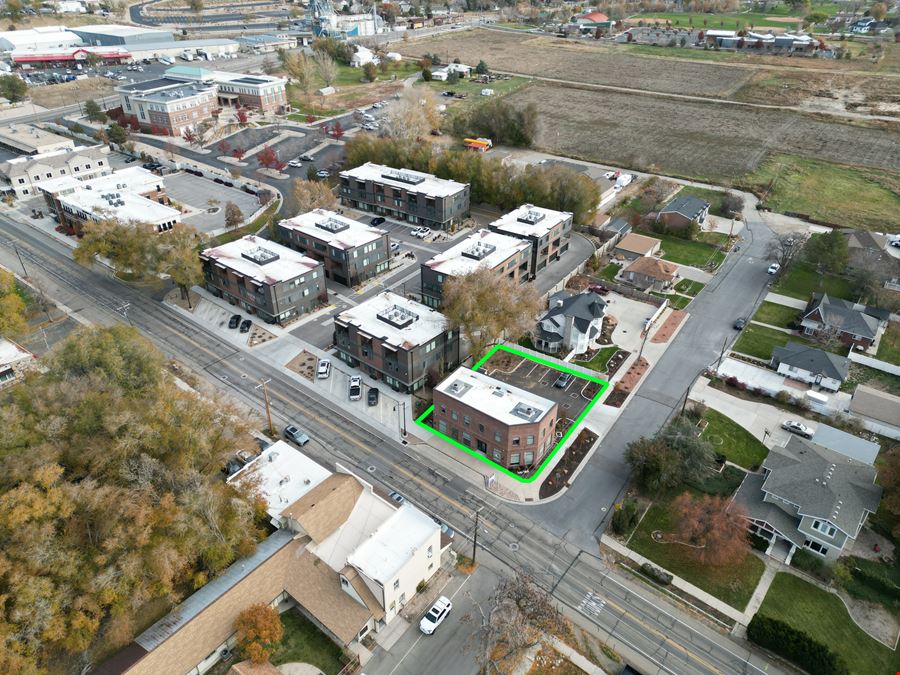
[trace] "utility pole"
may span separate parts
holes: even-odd
[[[473,553],[472,557],[473,567],[476,559],[477,549],[477,544],[480,510],[484,507],[480,507],[476,512],[475,523],[475,527],[473,539]]]
[[[716,371],[716,375],[718,375],[718,371],[722,360],[724,356],[724,352],[727,344],[728,337],[727,335],[723,341],[723,345],[719,357],[717,361]]]
[[[264,396],[268,425],[270,436],[274,437],[275,435],[274,427],[272,421],[269,399],[267,391],[267,385],[272,379],[267,379],[265,380],[261,380],[261,384],[256,386],[255,389],[262,389]]]
[[[649,334],[650,324],[645,329],[644,334],[639,351],[639,353],[635,363],[638,365],[641,359],[644,346],[647,338]]]
[[[13,247],[21,266],[23,270],[23,274],[26,279],[28,278],[28,274],[22,258],[19,252],[17,245],[13,242]]]

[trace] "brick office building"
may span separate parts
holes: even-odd
[[[340,173],[340,196],[344,205],[407,221],[414,224],[438,230],[446,230],[469,215],[470,185],[438,178],[430,174],[403,169],[401,170],[368,162],[355,168]]]
[[[459,363],[459,333],[451,328],[445,316],[435,310],[391,292],[384,292],[365,302],[343,312],[334,319],[334,341],[340,358],[352,366],[357,367],[376,379],[382,379],[395,390],[410,393],[422,388],[429,371],[437,373],[456,368]]]
[[[313,258],[323,262],[326,277],[347,286],[355,286],[387,270],[390,263],[390,240],[386,231],[343,216],[328,210],[317,209],[279,222],[277,226],[277,236],[281,242]]]
[[[321,263],[281,245],[252,235],[204,251],[200,254],[207,290],[269,323],[283,324],[316,308],[327,300],[323,267]]]
[[[528,241],[532,244],[531,256],[532,254],[531,275],[536,275],[568,250],[570,243],[573,218],[573,214],[525,204],[496,220],[489,225],[490,230]]]
[[[121,85],[115,89],[120,95],[121,107],[126,115],[136,117],[142,129],[159,129],[171,136],[181,136],[185,129],[192,129],[202,121],[211,119],[213,110],[218,107],[216,84],[200,82],[188,83],[166,77],[158,79]]]
[[[482,229],[422,264],[420,270],[422,300],[427,306],[439,308],[442,303],[444,281],[451,277],[463,276],[484,267],[496,270],[498,274],[505,274],[521,285],[531,278],[532,245],[527,241],[496,232]]]
[[[433,391],[434,410],[432,426],[465,446],[481,452],[492,461],[513,471],[537,466],[555,445],[555,427],[558,416],[557,403],[465,367],[461,367],[439,384]]]

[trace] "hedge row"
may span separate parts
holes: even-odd
[[[749,640],[789,660],[808,672],[817,675],[849,675],[850,672],[843,658],[838,654],[801,631],[795,629],[786,623],[777,619],[763,616],[757,613],[751,621],[747,629],[747,636]]]

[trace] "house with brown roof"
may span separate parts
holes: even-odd
[[[662,242],[658,239],[634,233],[629,233],[623,237],[613,250],[614,257],[628,261],[632,261],[645,256],[652,256],[658,253]]]
[[[443,553],[440,526],[426,514],[408,503],[399,504],[375,492],[374,487],[337,464],[332,473],[286,443],[278,440],[227,480],[248,482],[266,502],[269,513],[277,512],[278,530],[258,544],[252,556],[242,558],[134,639],[132,643],[94,671],[102,675],[116,674],[201,673],[229,654],[235,642],[234,618],[249,605],[263,603],[285,611],[293,609],[302,613],[336,643],[352,652],[358,652],[359,641],[372,632],[380,632],[415,594],[417,587],[437,573]]]
[[[622,280],[643,290],[652,291],[661,291],[671,286],[678,278],[678,268],[676,264],[653,257],[641,257],[629,264],[619,275]]]

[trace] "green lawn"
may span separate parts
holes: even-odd
[[[309,663],[317,667],[326,675],[335,675],[343,668],[344,662],[342,650],[297,610],[290,610],[280,615],[284,628],[284,638],[270,660],[273,666],[291,662]]]
[[[615,46],[616,48],[626,50],[633,55],[660,58],[678,58],[692,60],[723,62],[744,61],[754,58],[752,55],[741,52],[723,51],[696,49],[687,46],[683,48],[679,46],[673,47],[623,43]]]
[[[900,173],[843,165],[786,155],[773,155],[762,163],[754,173],[741,180],[745,186],[757,192],[765,193],[776,177],[775,187],[765,200],[765,204],[775,211],[803,213],[822,221],[838,224],[843,227],[855,227],[880,231],[900,232]]]
[[[609,281],[613,281],[615,277],[623,267],[614,263],[610,263],[600,271],[598,276]]]
[[[651,291],[651,294],[657,297],[663,298],[667,300],[670,306],[674,309],[680,310],[686,308],[691,302],[692,298],[683,295],[673,294],[666,294],[654,291]]]
[[[729,237],[727,234],[718,232],[701,232],[698,236],[698,241],[714,246],[724,246],[727,244]]]
[[[601,373],[606,372],[609,359],[620,349],[615,344],[610,346],[601,348],[590,361],[575,361],[576,364],[593,369],[594,370]]]
[[[824,292],[835,297],[851,300],[858,299],[854,293],[852,283],[846,278],[833,275],[821,275],[811,266],[805,263],[798,262],[791,265],[787,270],[772,287],[773,292],[785,295],[806,301],[810,300],[813,293],[818,292]]]
[[[703,417],[708,423],[702,436],[712,444],[716,452],[723,454],[727,460],[746,468],[752,470],[760,465],[768,453],[768,449],[748,431],[726,416],[715,410],[707,409]]]
[[[799,317],[800,311],[794,308],[766,301],[764,301],[752,318],[757,321],[778,327],[787,328],[791,322],[796,320]]]
[[[840,391],[852,393],[858,384],[866,384],[887,392],[893,395],[900,396],[900,377],[871,367],[856,363],[851,362],[848,377],[841,386]]]
[[[692,241],[664,234],[652,233],[653,237],[661,240],[661,247],[664,252],[663,259],[682,264],[699,268],[703,268],[712,260],[717,268],[725,259],[725,254],[714,247],[699,241]]]
[[[894,322],[889,322],[887,329],[881,338],[876,356],[879,359],[896,365],[900,365],[900,323]]]
[[[853,622],[839,598],[791,574],[779,573],[775,577],[759,611],[763,615],[778,619],[803,632],[842,655],[851,673],[858,674],[892,673],[900,670],[900,655],[867,635]]]
[[[486,88],[494,90],[494,97],[507,94],[523,86],[529,82],[529,78],[514,76],[507,80],[500,80],[485,84],[474,82],[468,79],[460,79],[458,83],[454,85],[439,81],[426,82],[422,80],[416,81],[416,86],[426,86],[439,94],[445,91],[468,94],[468,98],[463,100],[439,97],[440,102],[454,106],[469,105],[486,100],[491,97],[483,97],[480,92]]]
[[[688,279],[683,279],[675,285],[675,290],[680,293],[693,297],[699,294],[706,285],[702,283]]]
[[[714,567],[699,564],[686,547],[678,544],[656,543],[650,535],[655,531],[671,532],[674,527],[668,500],[659,500],[652,505],[628,543],[629,548],[646,557],[665,569],[708,592],[736,609],[743,610],[750,598],[763,572],[764,564],[749,552],[741,565]]]
[[[698,29],[707,28],[711,29],[728,30],[749,29],[751,25],[758,27],[771,27],[787,29],[797,28],[795,24],[770,20],[774,13],[758,14],[754,13],[728,14],[707,14],[667,13],[655,13],[637,14],[628,18],[632,24],[642,19],[645,23],[651,23],[657,20],[663,25],[668,19],[673,26],[680,27],[692,26]]]
[[[767,361],[771,359],[772,349],[776,346],[780,347],[786,345],[788,341],[806,342],[794,336],[766,327],[752,324],[748,324],[744,329],[733,347],[734,351],[758,358]]]

